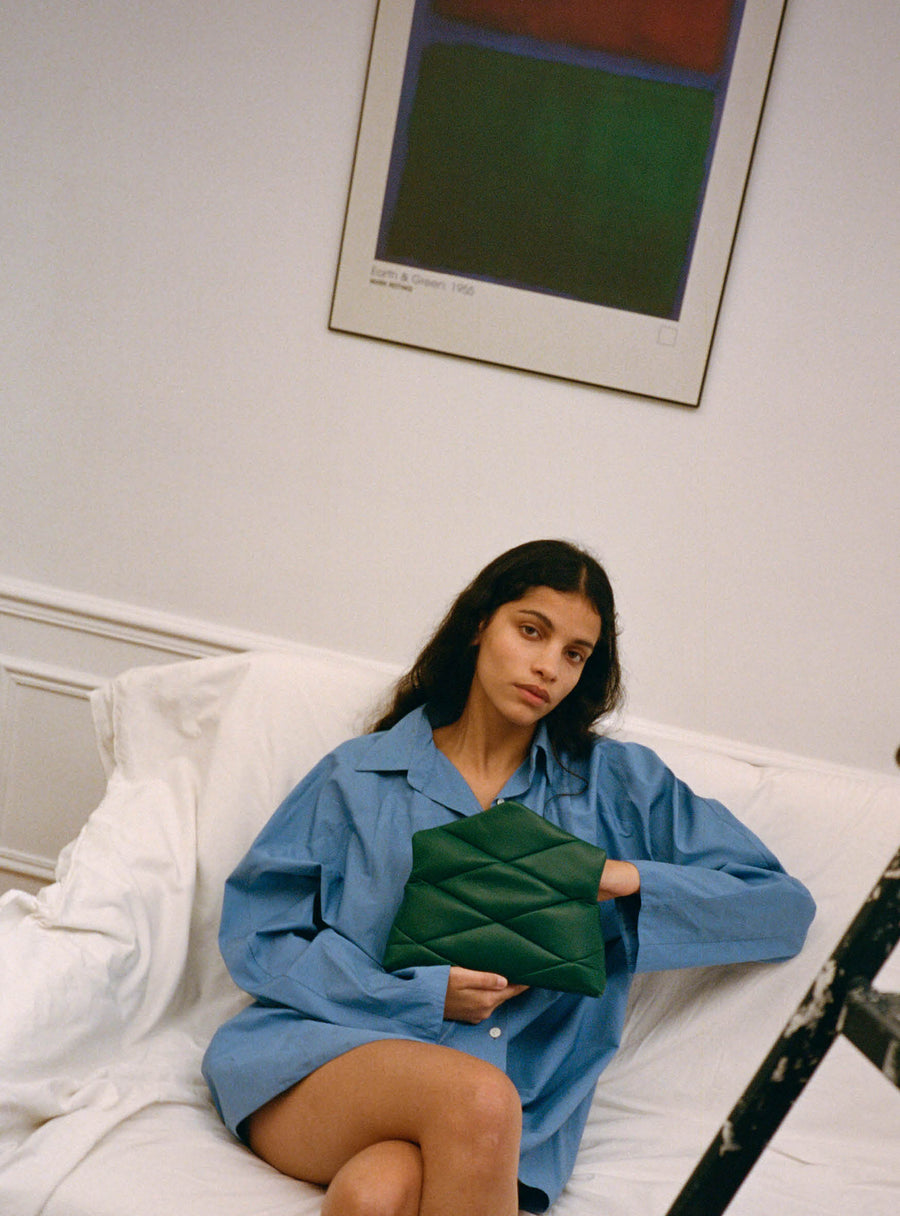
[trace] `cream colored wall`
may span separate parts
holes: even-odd
[[[891,771],[899,737],[897,619],[900,455],[897,420],[897,73],[900,9],[881,0],[790,0],[700,410],[694,411],[328,332],[327,321],[375,5],[369,0],[21,3],[0,2],[4,127],[0,230],[3,274],[0,463],[0,577],[388,660],[407,660],[461,583],[499,549],[535,535],[568,535],[592,546],[606,561],[620,597],[631,712],[651,720],[857,766]]]

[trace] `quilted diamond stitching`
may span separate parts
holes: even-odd
[[[444,962],[452,953],[446,945],[455,940],[464,940],[481,931],[492,928],[506,929],[513,937],[522,936],[560,963],[570,963],[595,957],[597,952],[592,950],[588,954],[574,957],[558,953],[559,947],[553,948],[537,934],[528,931],[527,919],[570,900],[561,899],[537,909],[533,908],[526,912],[515,912],[506,917],[489,919],[470,903],[440,887],[444,900],[458,909],[462,908],[465,912],[481,919],[482,923],[469,926],[436,936],[430,934],[420,937],[413,937],[404,929],[404,935],[407,940],[437,951],[442,947]],[[594,915],[595,904],[583,908],[587,915]]]
[[[436,858],[430,852],[435,839],[428,831],[413,838],[414,868],[404,896],[406,923],[395,923],[389,954],[404,943],[413,947],[413,960],[393,966],[468,959],[468,964],[487,970],[507,970],[511,976],[517,967],[526,967],[529,982],[585,992],[585,972],[603,976],[603,948],[595,886],[596,858],[603,851],[544,821],[535,824],[533,812],[510,802],[492,808],[502,822],[499,831],[489,813],[442,828],[442,850]],[[547,917],[559,904],[566,904],[569,923],[573,922],[576,937],[586,932],[598,944],[586,954],[566,955],[554,923],[552,941],[547,941]],[[505,917],[498,909],[502,896],[491,905],[490,896],[497,894],[491,879],[491,868],[506,881],[506,898],[514,897]],[[431,933],[422,914],[426,907],[442,926],[455,917],[460,927]],[[553,871],[561,860],[571,868],[571,882],[546,873],[547,864]],[[527,838],[521,847],[502,828],[512,815],[517,834]],[[488,918],[469,899],[481,899],[493,912]],[[479,842],[457,836],[458,832],[469,834],[474,830]],[[558,832],[564,839],[547,843],[546,835]],[[410,935],[410,922],[420,930],[417,936]]]

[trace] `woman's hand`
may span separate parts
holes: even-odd
[[[525,991],[528,985],[512,984],[502,976],[453,966],[450,970],[444,1009],[444,1019],[474,1024],[478,1024],[491,1016],[500,1005]],[[637,893],[640,888],[640,875],[636,866],[629,862],[608,859],[602,872],[597,901],[603,901]]]
[[[598,891],[598,901],[602,902],[610,899],[637,893],[640,888],[640,875],[636,866],[629,862],[608,859],[601,874],[601,879]]]
[[[525,991],[528,985],[510,984],[503,976],[451,966],[444,1009],[444,1019],[474,1024],[478,1024],[491,1016],[500,1005]]]

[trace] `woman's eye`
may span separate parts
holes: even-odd
[[[581,651],[569,651],[569,660],[577,664],[582,664],[586,658]]]
[[[539,632],[536,626],[526,623],[522,623],[521,629],[524,636],[531,638],[536,638],[539,636]]]

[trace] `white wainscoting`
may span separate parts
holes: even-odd
[[[10,578],[0,577],[0,893],[12,887],[32,890],[52,879],[58,851],[74,836],[104,794],[105,778],[95,744],[89,700],[91,690],[130,667],[258,649],[294,649],[285,639],[272,638]]]

